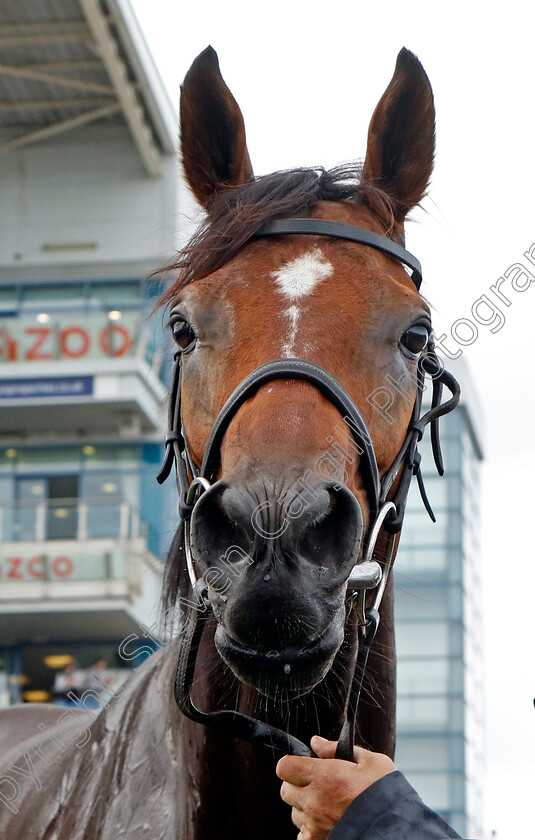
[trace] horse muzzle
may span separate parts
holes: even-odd
[[[203,494],[194,508],[192,519],[192,553],[196,572],[207,584],[208,597],[218,624],[214,642],[219,654],[238,679],[267,696],[295,697],[310,690],[322,680],[330,668],[343,640],[345,615],[346,584],[351,570],[359,557],[363,528],[363,518],[358,500],[346,487],[308,477],[306,484],[288,476],[286,482],[267,479],[265,471],[261,481],[227,478],[219,481]]]
[[[240,681],[252,687],[262,694],[271,698],[293,699],[310,691],[324,678],[330,669],[344,638],[344,627],[345,609],[342,607],[320,637],[300,648],[273,649],[268,651],[260,651],[247,647],[229,634],[222,625],[218,624],[215,635],[215,645],[219,655]]]

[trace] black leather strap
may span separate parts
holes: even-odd
[[[275,220],[266,224],[257,232],[256,237],[287,234],[310,234],[344,239],[375,248],[403,263],[412,271],[411,278],[419,291],[422,280],[422,271],[420,261],[402,246],[394,242],[386,237],[363,228],[331,221],[312,218],[296,218],[290,219]]]
[[[317,388],[338,410],[344,419],[352,421],[348,424],[357,445],[362,453],[361,458],[361,467],[364,477],[371,511],[376,511],[380,492],[380,480],[373,445],[366,425],[356,405],[339,382],[320,366],[312,362],[297,358],[281,358],[261,365],[248,375],[233,392],[221,410],[213,426],[206,447],[200,474],[210,480],[218,472],[220,464],[220,448],[225,433],[231,421],[245,401],[255,394],[260,387],[276,379],[297,379],[305,381]]]
[[[370,647],[376,635],[380,620],[378,612],[371,608],[366,614],[366,624],[358,626],[358,648],[356,664],[351,685],[347,697],[345,708],[345,719],[339,737],[335,757],[341,759],[354,762],[354,753],[356,718]]]

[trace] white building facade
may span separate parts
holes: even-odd
[[[166,363],[161,314],[150,317],[162,285],[146,277],[167,262],[176,249],[179,202],[179,177],[175,150],[177,121],[127,2],[88,0],[6,0],[0,33],[0,390],[0,703],[51,699],[58,666],[71,660],[82,669],[103,658],[111,669],[126,664],[117,656],[120,640],[157,620],[162,558],[177,520],[172,488],[159,488],[155,480],[165,429]]]
[[[164,437],[169,349],[164,346],[161,315],[150,316],[161,286],[145,279],[176,251],[176,232],[184,227],[184,205],[175,153],[176,120],[126,0],[4,0],[0,39],[0,327],[0,703],[51,699],[58,663],[69,657],[82,668],[103,657],[111,667],[127,664],[117,656],[120,640],[157,621],[162,559],[177,522],[175,492],[171,481],[161,489],[154,482]],[[481,767],[483,759],[479,527],[479,473],[482,454],[478,415],[468,402],[442,422],[446,477],[435,477],[429,443],[422,442],[422,466],[438,522],[431,524],[413,487],[395,570],[398,661],[398,763],[429,805],[443,814],[462,836],[481,837]],[[465,396],[471,393],[470,382],[462,375]]]
[[[480,493],[482,449],[481,411],[475,400],[474,388],[465,365],[445,360],[447,366],[461,383],[462,395],[460,408],[440,420],[445,475],[440,477],[436,474],[428,435],[420,444],[424,480],[437,521],[433,524],[423,506],[415,482],[411,489],[400,547],[394,568],[396,641],[398,668],[397,739],[396,764],[407,776],[427,804],[442,815],[462,837],[482,838],[484,755],[482,617],[481,613],[482,561],[480,550]]]

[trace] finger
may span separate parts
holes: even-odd
[[[335,758],[338,742],[327,740],[319,736],[312,736],[311,743],[312,748],[318,757],[325,759]],[[356,745],[354,748],[354,758],[357,763],[363,759],[367,755],[371,755],[370,751]]]
[[[303,789],[296,786],[292,785],[287,782],[283,782],[280,793],[281,797],[287,804],[302,810],[303,802]]]
[[[291,819],[294,825],[300,829],[302,828],[305,820],[304,812],[300,809],[293,807],[291,814]]]
[[[330,741],[323,738],[320,736],[316,735],[311,738],[311,746],[313,750],[319,758],[329,759],[335,757],[337,745],[337,741]]]
[[[278,763],[276,767],[276,773],[279,778],[294,785],[305,786],[311,782],[314,777],[314,766],[317,759],[297,756],[284,756]]]
[[[379,755],[379,753],[374,753],[371,751],[359,746],[354,746],[354,759],[356,763],[362,762],[366,757],[371,756]]]

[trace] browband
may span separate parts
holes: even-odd
[[[343,239],[372,247],[400,261],[412,271],[411,278],[418,291],[422,281],[422,271],[420,261],[402,246],[385,237],[369,230],[351,225],[326,220],[311,218],[291,218],[268,222],[257,231],[255,237],[284,234],[308,234],[333,237]]]

